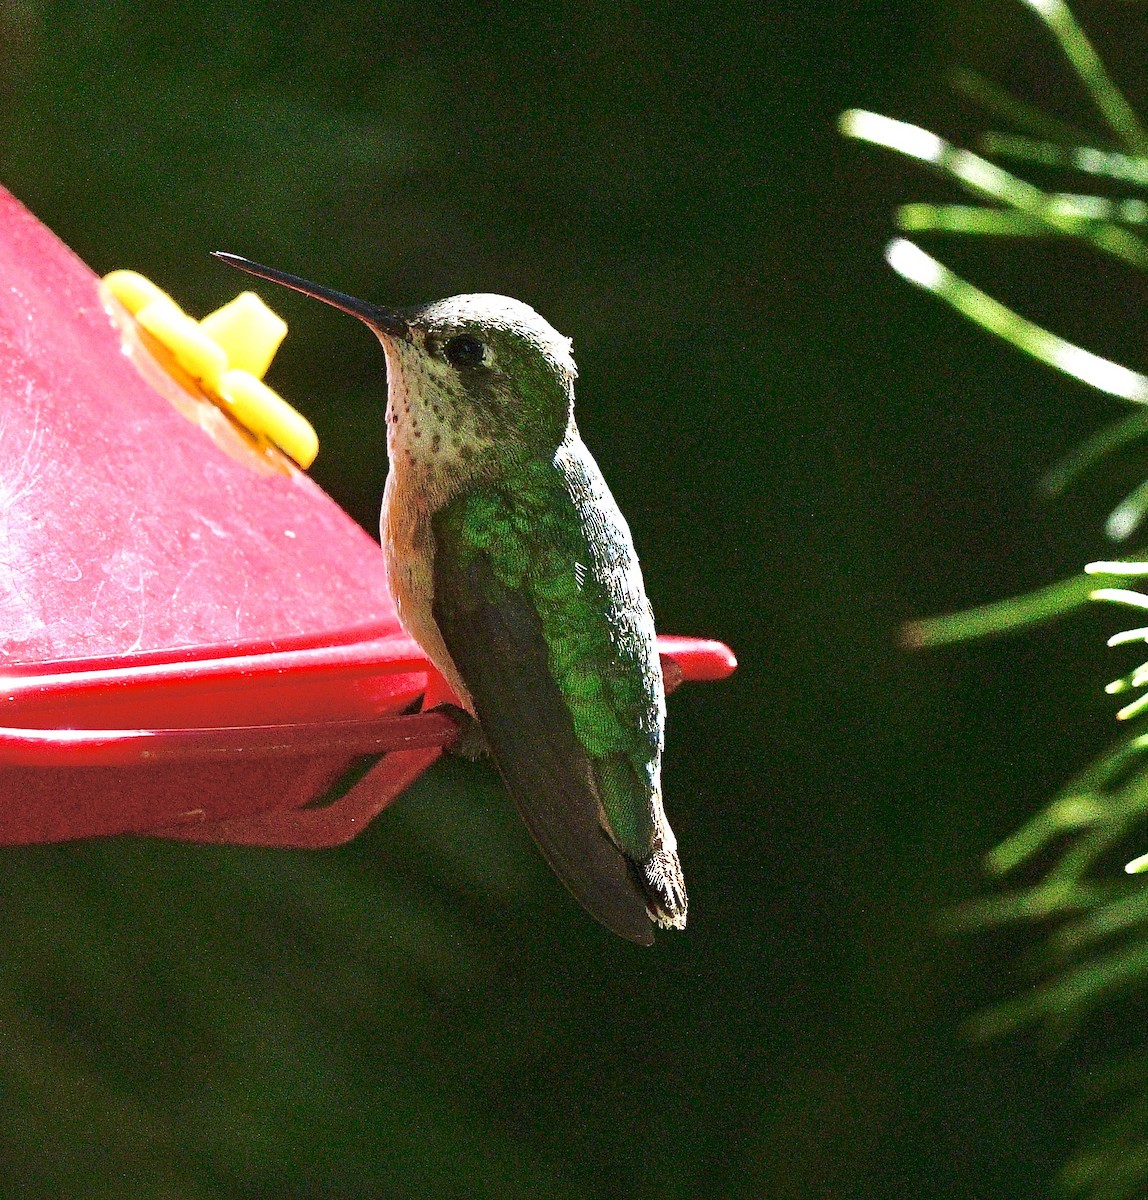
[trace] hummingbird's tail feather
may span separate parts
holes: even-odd
[[[646,861],[634,865],[636,874],[645,894],[648,914],[659,927],[682,930],[686,927],[688,901],[679,859],[675,850],[661,846]]]

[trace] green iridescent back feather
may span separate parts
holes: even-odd
[[[438,552],[458,555],[462,564],[479,553],[487,556],[499,586],[528,597],[539,617],[548,652],[550,670],[571,715],[576,737],[588,755],[606,816],[619,843],[639,860],[648,853],[652,830],[650,797],[658,788],[664,705],[653,623],[626,528],[593,463],[585,452],[565,446],[554,461],[526,464],[492,484],[462,495],[434,518]]]

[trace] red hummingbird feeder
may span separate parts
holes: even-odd
[[[91,271],[8,193],[0,189],[0,844],[34,843],[125,833],[248,845],[319,847],[346,842],[433,762],[458,734],[449,716],[424,710],[452,697],[442,679],[397,622],[378,545],[284,454],[243,429],[122,310]],[[717,642],[665,637],[659,640],[669,687],[684,679],[721,679],[736,666],[731,651]]]

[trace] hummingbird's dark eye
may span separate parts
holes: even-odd
[[[457,368],[475,367],[482,364],[486,356],[486,346],[479,338],[470,335],[462,334],[454,337],[447,341],[443,349],[443,353],[448,362]]]

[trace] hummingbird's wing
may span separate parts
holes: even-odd
[[[471,548],[464,553],[452,538],[436,538],[433,613],[444,642],[470,694],[493,757],[520,814],[553,870],[591,916],[618,934],[645,946],[654,942],[645,893],[634,876],[630,861],[605,833],[591,756],[577,737],[569,708],[551,671],[548,646],[538,612],[525,589],[509,586],[498,577],[489,553]]]

